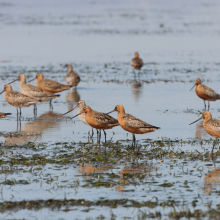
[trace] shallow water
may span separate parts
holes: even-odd
[[[146,219],[155,217],[165,219],[172,218],[171,212],[203,210],[204,212],[219,208],[218,196],[220,188],[219,175],[219,145],[215,149],[216,154],[213,159],[209,154],[213,145],[201,122],[188,126],[198,118],[204,107],[203,101],[197,97],[194,91],[189,91],[193,85],[195,78],[201,78],[204,84],[219,92],[220,52],[219,36],[220,6],[219,1],[172,1],[105,1],[44,1],[32,2],[24,1],[0,1],[0,49],[0,88],[15,79],[21,73],[25,73],[29,80],[33,78],[41,71],[45,77],[64,83],[67,70],[66,64],[72,64],[75,71],[79,73],[82,80],[76,90],[64,91],[59,98],[53,100],[53,113],[49,112],[49,103],[38,104],[38,119],[33,118],[33,107],[23,108],[21,125],[16,122],[16,109],[6,102],[2,94],[0,98],[2,112],[11,112],[13,116],[1,120],[1,173],[0,177],[1,193],[0,218],[27,219],[74,219],[103,219],[102,215],[107,219]],[[136,135],[140,151],[130,149],[132,135],[118,127],[107,131],[107,140],[112,140],[105,145],[103,134],[100,147],[96,143],[96,132],[92,141],[88,134],[90,128],[82,123],[76,117],[73,121],[68,118],[77,114],[75,110],[62,119],[61,115],[76,105],[80,99],[97,111],[109,112],[118,104],[122,104],[127,112],[151,124],[162,128],[158,131],[142,135]],[[145,64],[140,74],[140,79],[135,78],[129,63],[135,51],[138,51]],[[214,118],[219,118],[219,101],[211,102],[211,112]],[[19,203],[13,208],[6,208],[5,201]],[[13,89],[19,91],[19,82],[12,83]],[[42,199],[40,208],[31,203]],[[58,200],[52,205],[46,205],[50,199]],[[57,205],[61,202],[69,201],[69,205],[65,204]],[[29,204],[19,205],[24,199]],[[76,204],[72,204],[72,199],[77,200]],[[112,117],[117,117],[116,113],[112,113]],[[210,215],[206,213],[207,220]],[[133,201],[139,202],[138,206]]]

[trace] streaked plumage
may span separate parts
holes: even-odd
[[[114,127],[119,125],[118,120],[117,120],[110,116],[104,113],[98,112],[93,110],[88,106],[87,106],[83,108],[83,112],[84,111],[86,115],[85,116],[86,122],[92,127],[100,130],[101,129],[110,129]]]
[[[68,65],[68,72],[65,79],[66,79],[66,81],[69,85],[74,86],[76,87],[80,81],[80,77],[79,74],[75,73],[73,70],[73,69],[72,65]]]
[[[159,129],[159,127],[154,126],[147,123],[129,114],[126,114],[125,111],[124,107],[121,105],[117,105],[113,111],[109,112],[110,113],[116,111],[118,112],[118,121],[121,127],[125,130],[132,133],[133,137],[133,141],[135,144],[135,134],[142,134],[152,132]]]
[[[5,85],[3,92],[5,91],[5,98],[8,103],[13,106],[17,108],[17,107],[21,108],[22,107],[27,107],[34,104],[41,102],[37,100],[37,99],[29,97],[23,94],[13,90],[12,89],[11,85]]]
[[[66,90],[70,89],[73,86],[67,85],[65,85],[60,83],[53,80],[47,79],[45,79],[41,73],[38,73],[36,76],[37,81],[36,83],[37,87],[42,89],[48,92],[55,93],[56,93]]]
[[[24,94],[30,97],[34,98],[38,100],[45,101],[49,101],[60,96],[50,92],[48,92],[42,89],[32,85],[26,83],[26,77],[23,73],[19,75],[18,80],[20,81],[19,86],[20,89],[22,94]]]
[[[220,138],[220,120],[214,119],[212,117],[211,113],[209,111],[205,111],[199,119],[191,123],[190,124],[190,125],[202,119],[204,119],[203,124],[203,126],[208,134],[210,134],[213,138],[214,136],[214,139]],[[213,151],[215,144],[213,145],[212,154],[213,152]]]
[[[195,81],[195,91],[198,97],[204,100],[205,110],[206,108],[205,100],[206,101],[208,101],[208,111],[209,109],[209,101],[215,101],[219,99],[220,99],[220,95],[217,93],[212,89],[202,84],[201,83],[201,79],[199,78],[198,77]]]

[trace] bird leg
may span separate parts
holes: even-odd
[[[213,156],[213,151],[217,141],[215,140],[214,139],[213,146],[211,153]]]
[[[138,76],[139,82],[140,80],[140,71],[139,69]]]
[[[206,111],[206,104],[204,99],[204,105]]]
[[[99,139],[99,130],[97,128],[97,144],[99,141],[98,142]]]
[[[208,101],[208,112],[209,110],[210,104],[209,103],[209,99]]]
[[[20,121],[21,119],[21,106],[20,108]]]
[[[103,130],[105,137],[105,144],[106,142],[106,133],[104,129]]]
[[[136,79],[136,74],[134,68],[133,71],[135,79]]]
[[[51,101],[50,99],[49,106],[50,104],[49,110],[52,111],[53,111],[52,99]]]
[[[17,112],[17,123],[18,121],[18,117],[19,113],[18,112],[18,108],[16,108]]]
[[[99,130],[99,144],[101,140],[101,130]]]
[[[135,147],[135,140],[136,142],[135,134],[132,134],[133,138],[132,142],[132,146]]]
[[[91,137],[93,137],[94,133],[93,128],[92,129],[92,133]]]

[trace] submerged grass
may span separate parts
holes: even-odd
[[[214,154],[210,154],[213,143],[211,140],[155,140],[146,139],[134,148],[125,140],[121,140],[116,142],[109,141],[100,145],[98,145],[90,141],[83,143],[77,143],[59,142],[52,144],[30,142],[21,146],[14,145],[8,146],[1,142],[0,159],[0,173],[6,176],[0,180],[0,186],[8,186],[12,187],[17,186],[31,185],[40,181],[52,187],[47,191],[69,187],[75,189],[81,187],[85,189],[100,188],[106,189],[111,188],[117,188],[119,192],[135,194],[137,185],[143,187],[142,199],[138,201],[130,198],[124,199],[109,200],[104,198],[95,201],[91,201],[83,199],[70,199],[58,200],[54,199],[44,200],[12,201],[7,201],[0,203],[0,212],[11,211],[16,211],[20,209],[31,209],[38,210],[43,208],[68,210],[74,206],[96,207],[105,206],[110,208],[125,207],[143,208],[144,207],[151,209],[161,207],[166,208],[184,207],[179,200],[170,198],[166,200],[158,198],[155,195],[151,200],[144,199],[149,192],[157,194],[161,191],[171,189],[175,191],[183,189],[189,192],[194,192],[191,188],[193,182],[186,180],[181,183],[170,181],[168,177],[162,171],[158,172],[158,166],[152,163],[153,159],[158,164],[163,164],[167,167],[168,175],[178,179],[184,175],[192,175],[195,171],[199,173],[203,171],[204,166],[209,167],[213,164],[206,161],[219,163],[218,156],[220,155],[220,151],[215,149]],[[220,216],[220,211],[217,209],[211,209],[205,210],[195,209],[199,200],[195,199],[188,201],[188,206],[195,210],[169,211],[168,216],[173,219],[188,218],[201,218],[205,216],[209,216],[213,218]],[[81,174],[77,175],[77,178],[84,177],[79,182],[78,178],[71,184],[68,179],[59,180],[59,176],[43,171],[48,164],[55,170],[64,170],[71,166],[78,167]],[[34,176],[34,179],[23,179],[9,178],[9,176],[18,173],[28,173]],[[160,218],[164,215],[159,211],[154,212],[149,212],[142,215],[143,218]],[[201,153],[197,150],[193,151],[184,151],[184,146],[199,146],[201,147]],[[194,171],[183,168],[190,162],[199,162],[199,166],[194,167]],[[177,173],[173,172],[175,166],[181,166],[182,172]],[[217,195],[220,192],[212,188],[209,192]],[[129,186],[135,188],[123,188]],[[203,150],[207,148],[211,150]],[[150,187],[154,187],[153,191]]]

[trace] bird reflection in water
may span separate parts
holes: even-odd
[[[196,124],[196,129],[195,134],[196,138],[202,139],[209,136],[207,132],[206,131],[203,126],[203,122],[201,121],[200,123]]]
[[[132,79],[132,92],[134,95],[136,103],[139,99],[142,93],[143,86],[140,80],[138,80],[134,79],[133,81]]]
[[[48,113],[45,113],[38,117],[38,119],[34,121],[29,122],[21,126],[21,124],[19,124],[19,130],[16,131],[21,133],[20,134],[20,135],[13,137],[6,137],[5,140],[6,144],[15,144],[20,145],[24,144],[29,141],[34,141],[39,137],[42,132],[49,129],[59,125],[60,120],[61,122],[62,114],[54,113],[49,111]]]
[[[87,175],[91,174],[92,173],[101,173],[109,170],[110,168],[110,166],[104,164],[99,166],[92,166],[91,164],[87,164],[83,166],[80,166],[79,168],[79,172],[86,176]],[[90,177],[86,177],[83,179],[90,179]]]
[[[203,190],[205,194],[210,194],[212,190],[213,189],[217,190],[217,188],[220,188],[220,169],[218,169],[214,168],[214,170],[208,173],[206,177],[205,177],[203,181],[204,181],[204,186]]]
[[[135,173],[145,174],[145,178],[147,177],[147,173],[148,175],[153,169],[154,171],[155,167],[148,165],[150,166],[133,166],[125,168],[120,172],[119,177],[118,183],[121,184],[115,188],[117,189],[115,190],[119,191],[123,191],[124,189],[124,185],[126,185],[130,182],[128,178],[128,174],[137,174]]]
[[[67,94],[66,97],[66,102],[68,102],[68,110],[71,110],[72,109],[74,104],[75,104],[76,102],[77,104],[80,99],[80,95],[77,90],[78,89],[75,89],[71,88]]]

